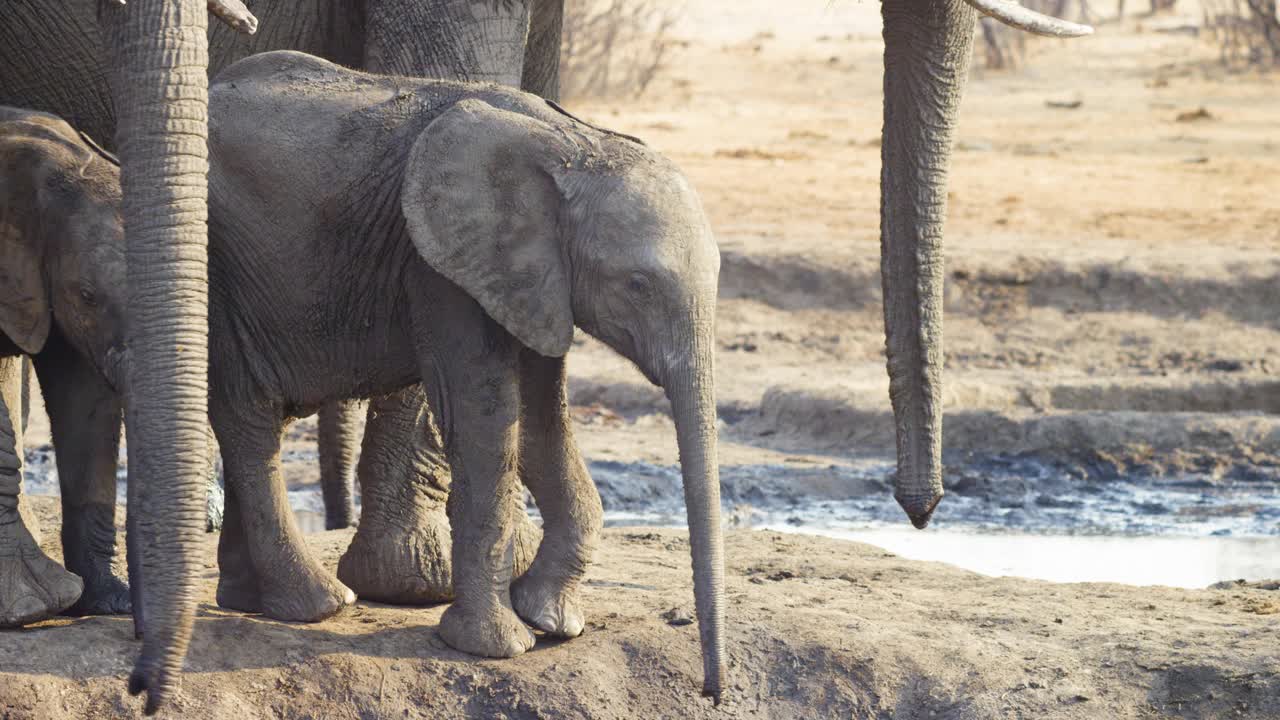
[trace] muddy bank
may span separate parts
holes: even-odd
[[[221,611],[212,605],[214,541],[209,539],[201,608],[181,694],[169,717],[245,720],[256,718],[443,718],[634,717],[721,718],[908,717],[931,718],[1050,717],[1059,718],[1234,717],[1267,718],[1280,716],[1280,599],[1274,590],[1230,584],[1221,589],[1192,591],[1102,584],[1064,585],[980,576],[938,564],[905,561],[868,545],[766,532],[730,532],[727,538],[730,677],[726,702],[717,709],[700,697],[697,626],[680,620],[692,611],[686,539],[678,530],[608,529],[584,592],[588,615],[587,633],[572,642],[540,642],[535,650],[513,661],[476,660],[446,649],[435,633],[442,608],[409,609],[364,603],[323,624],[294,626]],[[0,634],[0,705],[9,717],[58,720],[89,717],[133,717],[140,705],[123,692],[135,647],[128,618],[68,619]],[[307,536],[330,568],[350,537],[347,531]],[[54,502],[36,498],[47,542],[56,547]]]

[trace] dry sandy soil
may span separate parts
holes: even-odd
[[[1280,717],[1280,596],[1275,585],[1192,591],[1107,584],[1060,584],[981,576],[941,564],[905,561],[869,545],[760,531],[734,531],[727,535],[730,679],[725,702],[717,708],[699,696],[701,671],[684,532],[649,529],[609,529],[583,591],[589,614],[586,634],[570,642],[541,641],[533,651],[513,661],[480,660],[447,649],[435,631],[443,607],[414,609],[364,603],[320,625],[286,624],[223,611],[214,606],[215,541],[207,542],[202,602],[181,693],[167,716],[216,720],[402,718],[842,718],[1176,718]],[[136,647],[128,617],[58,619],[21,631],[0,632],[0,717],[16,719],[133,717],[141,705],[123,692]],[[309,534],[310,545],[331,568],[350,539],[350,530]],[[36,497],[36,510],[46,528],[57,522],[55,501]]]
[[[865,545],[760,532],[732,532],[728,540],[732,675],[728,703],[716,710],[697,697],[696,626],[669,624],[691,610],[686,542],[678,531],[610,529],[587,588],[588,633],[571,643],[545,643],[515,662],[478,661],[446,650],[433,632],[441,608],[408,610],[365,604],[330,622],[304,628],[221,612],[212,606],[213,553],[178,717],[242,718],[537,717],[1021,718],[1280,717],[1277,592],[1245,587],[1196,591],[990,579],[937,564],[903,561]],[[951,461],[973,452],[1118,457],[1164,467],[1186,463],[1218,473],[1238,464],[1275,469],[1280,455],[1280,76],[1220,68],[1213,48],[1188,34],[1163,32],[1185,19],[1163,17],[1106,24],[1090,40],[1035,42],[1028,66],[1013,75],[976,71],[966,97],[953,168],[948,244],[946,444]],[[719,368],[723,463],[821,466],[891,456],[878,275],[878,197],[881,60],[877,3],[700,0],[685,7],[671,69],[640,99],[569,101],[570,109],[603,125],[640,136],[681,163],[701,192],[723,248]],[[121,691],[134,650],[127,619],[64,619],[22,632],[0,633],[0,718],[128,717],[138,706]],[[579,439],[591,459],[673,464],[676,444],[660,393],[596,342],[583,338],[569,359]],[[315,482],[314,422],[296,424],[285,470],[293,487]],[[324,532],[309,539],[333,564],[348,535]],[[56,520],[44,500],[46,541],[56,542]],[[1075,110],[1046,104],[1079,100]]]

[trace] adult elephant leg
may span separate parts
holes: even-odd
[[[76,614],[121,614],[131,612],[130,589],[111,571],[116,549],[116,527],[117,463],[120,441],[121,406],[118,396],[104,381],[99,372],[62,341],[51,340],[50,346],[37,358],[35,364],[50,421],[60,484],[63,519],[61,536],[65,566],[85,580],[84,592],[69,612]]]
[[[549,100],[558,101],[560,92],[560,55],[564,0],[535,0],[530,11],[530,25],[526,47],[520,87],[524,91],[534,93]]]
[[[421,386],[415,385],[392,394],[370,400],[358,472],[362,499],[361,520],[354,538],[338,564],[338,577],[363,599],[402,604],[427,604],[452,600],[451,541],[445,507],[450,485],[450,474],[444,452]]]
[[[132,528],[140,535],[142,596],[147,616],[142,652],[130,678],[130,692],[148,691],[146,712],[155,712],[175,689],[190,637],[196,602],[195,583],[204,531],[207,442],[207,146],[207,2],[203,0],[132,0],[128,4],[102,3],[117,114],[116,143],[120,157],[129,292],[128,383],[130,398],[126,418],[130,450],[129,483],[137,486],[138,515]]]
[[[428,604],[448,601],[454,597],[452,578],[452,540],[445,506],[450,490],[450,473],[442,442],[422,386],[416,385],[370,402],[358,472],[362,498],[361,521],[353,541],[339,562],[338,577],[362,598],[396,604]],[[515,518],[514,571],[520,575],[532,564],[541,535],[521,508]]]
[[[972,49],[976,13],[962,0],[906,0],[883,3],[885,62],[881,195],[882,278],[890,392],[897,433],[898,466],[894,494],[916,527],[924,528],[943,494],[941,471],[944,259],[942,241],[947,202],[947,178],[953,133]]]
[[[597,543],[603,516],[601,499],[575,443],[568,408],[564,358],[546,358],[528,349],[521,351],[521,392],[523,412],[520,425],[520,478],[533,494],[544,521],[544,537],[532,566],[512,587],[512,603],[519,617],[546,633],[573,638],[582,632],[584,621],[577,594]]]
[[[44,554],[28,529],[18,509],[23,453],[20,416],[21,410],[22,359],[16,356],[0,357],[0,627],[19,626],[47,618],[74,604],[84,586],[80,578],[64,569]]]
[[[326,515],[325,526],[327,530],[347,528],[355,524],[355,512],[352,487],[355,473],[355,459],[358,440],[358,415],[363,408],[361,401],[339,401],[327,403],[320,410],[318,420],[318,446],[321,471],[320,479]]]

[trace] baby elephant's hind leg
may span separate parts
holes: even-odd
[[[521,356],[521,390],[523,410],[520,426],[520,475],[534,496],[544,521],[542,542],[530,569],[512,587],[512,601],[519,616],[535,627],[553,635],[572,638],[582,632],[584,620],[579,601],[579,587],[598,541],[603,515],[600,497],[573,439],[567,405],[564,358],[546,358],[526,349]]]
[[[328,402],[322,407],[318,417],[318,444],[321,472],[321,485],[325,509],[325,530],[346,529],[356,524],[352,483],[354,478],[354,463],[358,440],[357,427],[363,404],[358,400]]]
[[[242,610],[257,610],[277,620],[313,622],[328,618],[355,601],[355,595],[317,561],[306,546],[287,499],[280,463],[280,445],[283,426],[277,409],[246,402],[236,403],[211,396],[211,415],[222,452],[229,501],[224,531],[231,534],[220,546],[220,558],[229,560],[227,588],[238,591],[225,597]],[[252,607],[252,596],[245,581],[244,550],[236,545],[242,535],[249,562],[258,579],[260,608]]]

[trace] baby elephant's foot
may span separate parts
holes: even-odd
[[[395,604],[423,605],[450,601],[453,597],[451,562],[452,549],[450,527],[444,510],[429,512],[411,525],[413,529],[405,530],[398,524],[367,516],[363,519],[350,545],[338,563],[338,577],[364,599]]]
[[[300,622],[318,622],[329,618],[356,601],[356,595],[329,573],[318,567],[303,567],[286,568],[268,578],[267,573],[261,573],[261,612],[268,617],[278,620]]]
[[[0,627],[16,627],[39,621],[58,614],[76,602],[83,589],[83,580],[46,556],[40,549],[20,519],[0,517],[0,521],[10,520],[0,526]]]
[[[521,577],[513,584],[511,592],[514,609],[520,618],[534,627],[553,636],[569,638],[576,637],[582,633],[584,626],[584,618],[581,609],[576,585],[549,578],[538,573],[534,570]]]
[[[105,573],[87,579],[84,589],[80,597],[64,614],[71,615],[117,615],[130,614],[132,607],[130,589],[126,584],[112,574]]]
[[[469,609],[456,602],[443,613],[439,630],[442,639],[453,648],[472,655],[496,658],[510,658],[522,654],[534,646],[536,638],[509,606],[500,603]]]

